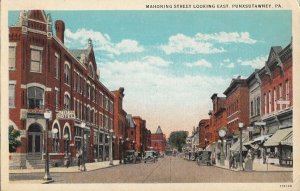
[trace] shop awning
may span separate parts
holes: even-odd
[[[264,143],[264,147],[267,147],[278,146],[281,141],[282,141],[288,136],[292,133],[292,128],[288,128],[284,129],[280,129],[275,132],[272,137],[271,137]]]
[[[230,149],[231,151],[235,151],[235,152],[240,150],[240,139],[238,139],[231,147]],[[245,144],[243,143],[249,142],[249,137],[245,135],[243,135],[242,138],[242,144]],[[242,149],[243,151],[247,151],[247,148],[243,145]]]
[[[271,135],[264,135],[260,136],[254,139],[253,141],[256,142],[260,141],[261,142],[265,141],[269,139]]]
[[[293,146],[293,132],[292,132],[281,141],[281,145],[284,145]]]

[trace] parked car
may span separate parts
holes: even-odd
[[[164,152],[158,152],[158,157],[160,158],[164,158]]]
[[[124,160],[124,164],[130,163],[134,163],[141,162],[141,160],[142,158],[140,153],[136,152],[133,150],[127,150],[125,151]]]
[[[212,164],[211,151],[200,151],[199,150],[198,155],[196,160],[198,165],[204,165],[211,166]]]
[[[144,163],[149,162],[153,162],[154,163],[158,160],[157,157],[156,152],[154,151],[145,151],[144,159]]]

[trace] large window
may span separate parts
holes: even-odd
[[[59,76],[59,69],[60,63],[59,65],[60,60],[59,59],[59,55],[57,54],[55,54],[55,78],[57,78],[58,80]]]
[[[280,84],[279,87],[279,99],[282,100],[282,84]],[[280,110],[282,110],[282,104],[280,104]]]
[[[260,97],[257,97],[257,103],[256,101],[257,107],[256,106],[257,111],[257,115],[260,115]]]
[[[9,69],[11,70],[15,70],[16,56],[16,47],[14,46],[9,46]]]
[[[42,108],[43,105],[44,91],[42,88],[36,87],[31,87],[27,89],[28,93],[28,108],[31,109],[38,108]]]
[[[59,91],[57,90],[55,90],[55,108],[58,109],[59,109]]]
[[[9,84],[9,106],[10,108],[14,108],[15,106],[15,84]]]
[[[42,52],[41,50],[31,49],[31,69],[30,67],[31,72],[36,72],[41,73],[42,71]]]
[[[268,104],[269,102],[268,110],[270,114],[271,112],[272,100],[271,95],[271,91],[269,91],[268,94]]]
[[[65,64],[64,70],[65,68],[64,72],[65,80],[64,78],[65,81],[64,82],[69,85],[70,85],[70,68],[69,64]]]
[[[289,82],[287,79],[285,83],[286,85],[286,100],[289,100]],[[285,105],[288,106],[289,106],[289,104]]]
[[[252,117],[254,114],[254,106],[253,101],[251,101],[250,106],[250,111]]]
[[[71,101],[70,103],[70,96],[67,94],[65,94],[64,97],[64,109],[66,110],[70,110],[71,106],[70,108]]]
[[[276,100],[277,102],[276,97],[277,97],[276,93],[276,89],[274,86],[273,95],[273,103],[274,111],[278,110],[277,109],[277,105]]]
[[[268,102],[267,101],[267,96],[265,92],[264,97],[264,114],[267,114],[267,106]]]

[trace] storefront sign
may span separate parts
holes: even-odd
[[[57,115],[56,113],[56,118],[59,119],[74,119],[76,118],[75,113],[75,111],[71,111],[63,110],[62,111],[58,111]]]
[[[255,122],[254,125],[261,126],[265,126],[266,124],[266,122]]]

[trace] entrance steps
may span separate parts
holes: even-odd
[[[42,159],[41,155],[29,155],[27,156],[26,165],[27,169],[40,169],[45,168],[45,160]]]

